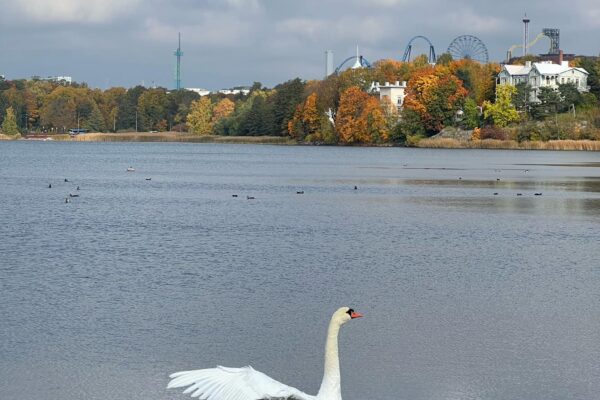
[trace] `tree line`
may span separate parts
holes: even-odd
[[[0,129],[6,134],[19,133],[64,133],[76,127],[95,132],[163,131],[187,132],[200,135],[258,136],[262,135],[289,136],[300,142],[335,144],[363,144],[408,143],[415,138],[431,136],[450,126],[474,130],[476,138],[481,138],[479,129],[486,131],[547,120],[560,114],[568,114],[577,109],[592,116],[586,125],[591,129],[600,129],[598,102],[600,95],[600,61],[592,58],[577,59],[574,63],[590,72],[588,82],[592,91],[582,94],[571,84],[560,85],[559,90],[542,88],[538,96],[541,102],[532,104],[528,98],[529,86],[503,87],[496,91],[496,79],[500,69],[499,64],[481,64],[468,60],[454,60],[445,53],[435,66],[428,64],[426,56],[420,56],[411,62],[380,60],[371,68],[350,69],[321,80],[306,81],[296,78],[268,89],[256,81],[248,95],[211,94],[201,97],[193,91],[136,86],[132,88],[91,89],[86,84],[63,84],[39,80],[0,80]],[[408,81],[404,105],[401,111],[387,99],[380,100],[378,94],[369,92],[372,82],[391,82]]]

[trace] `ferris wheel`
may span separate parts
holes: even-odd
[[[468,59],[482,63],[489,63],[489,58],[488,51],[484,43],[478,38],[472,35],[461,35],[454,39],[450,44],[447,51],[453,58],[455,60],[464,59]]]

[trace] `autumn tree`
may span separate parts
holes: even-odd
[[[344,91],[340,98],[340,105],[336,117],[336,130],[342,143],[366,143],[381,142],[387,140],[389,133],[385,118],[385,114],[379,102],[379,100],[362,91],[359,87],[353,86]]]
[[[360,132],[361,125],[360,120],[366,99],[369,95],[363,91],[357,86],[351,86],[341,94],[339,108],[336,117],[335,125],[341,142],[348,143],[361,142],[366,132]]]
[[[367,134],[366,138],[368,143],[383,143],[387,141],[389,136],[389,124],[388,115],[385,113],[380,100],[370,95],[366,100],[360,120],[360,129],[365,131]],[[385,106],[386,110],[389,110],[389,107]]]
[[[364,91],[368,90],[374,80],[373,70],[369,68],[360,68],[354,69],[350,68],[342,72],[338,76],[337,83],[339,92],[342,93],[346,90],[354,86],[358,87]]]
[[[483,64],[469,59],[463,59],[452,62],[448,65],[450,72],[462,81],[463,87],[467,90],[469,97],[475,100],[476,104],[480,105],[486,100],[490,101],[494,99],[495,93],[496,76],[500,71],[500,65],[492,63]]]
[[[484,116],[487,119],[491,119],[496,126],[500,127],[504,127],[511,123],[519,121],[520,117],[512,101],[512,97],[517,93],[516,87],[511,85],[499,85],[497,89],[497,97],[495,103],[492,103],[488,101],[484,102],[483,106]]]
[[[197,93],[189,90],[181,89],[168,92],[167,97],[166,118],[170,126],[174,126],[176,131],[182,131],[186,122],[186,118],[190,111],[191,103],[196,100],[200,99],[200,95]]]
[[[97,102],[99,108],[104,118],[106,124],[111,130],[116,132],[121,122],[118,119],[119,111],[123,106],[126,97],[127,91],[124,87],[114,87],[103,92]]]
[[[388,82],[403,81],[408,79],[410,68],[409,63],[402,62],[389,59],[388,59],[375,62],[372,69],[372,81],[383,83]]]
[[[41,123],[46,126],[55,128],[60,131],[65,131],[70,128],[76,126],[78,117],[77,108],[77,94],[74,88],[59,86],[52,91],[46,98],[40,111]]]
[[[166,130],[166,123],[167,115],[166,111],[167,103],[167,97],[165,89],[161,88],[157,88],[155,89],[150,89],[145,91],[139,96],[137,105],[138,123],[140,130]]]
[[[213,125],[218,123],[222,119],[230,116],[234,112],[235,108],[235,103],[227,98],[225,98],[220,101],[214,106],[213,111],[212,121]]]
[[[419,115],[423,125],[428,132],[438,132],[445,126],[452,124],[458,110],[462,108],[467,92],[462,85],[461,81],[449,72],[448,68],[440,67],[419,69],[408,83],[407,94],[404,104],[404,107],[413,111]]]
[[[292,119],[288,123],[288,132],[290,136],[298,140],[302,141],[308,136],[313,136],[314,139],[319,139],[314,137],[319,131],[321,126],[321,119],[316,105],[317,103],[317,96],[315,92],[314,94],[309,95],[304,103],[297,106],[296,111]]]
[[[211,121],[212,117],[212,104],[210,99],[207,95],[197,100],[192,102],[190,108],[190,112],[187,116],[187,122],[192,133],[203,135],[208,135],[212,133],[212,125]]]
[[[0,130],[3,134],[12,136],[19,134],[19,130],[17,126],[15,115],[12,106],[11,106],[6,109],[6,114],[4,120],[1,125]]]
[[[444,65],[446,66],[452,63],[453,59],[452,55],[449,53],[445,52],[438,56],[436,62],[437,65]]]

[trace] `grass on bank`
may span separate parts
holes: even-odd
[[[72,137],[68,135],[53,135],[54,140],[71,141],[100,142],[184,142],[207,143],[271,144],[296,144],[293,140],[288,137],[266,136],[226,136],[182,134],[174,132],[160,132],[156,133],[144,132],[130,132],[126,133],[90,133],[82,134]]]
[[[426,138],[417,142],[415,146],[421,148],[467,149],[503,149],[526,150],[569,150],[592,151],[600,151],[600,141],[584,140],[552,140],[543,142],[541,141],[528,141],[520,142],[513,140],[497,140],[493,139],[477,140],[462,140],[450,138]]]
[[[177,142],[210,143],[258,144],[294,145],[299,143],[289,137],[269,136],[225,136],[207,135],[203,136],[173,132],[160,132],[156,133],[144,132],[129,132],[125,133],[87,133],[72,137],[67,134],[43,135],[41,137],[49,137],[57,141],[110,142]],[[408,147],[455,149],[499,149],[522,150],[563,150],[600,151],[600,141],[592,140],[565,140],[531,141],[502,140],[496,139],[472,140],[449,138],[424,138],[416,136],[412,136],[407,139]],[[0,134],[0,140],[14,140],[18,138]]]

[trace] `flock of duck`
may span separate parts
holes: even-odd
[[[79,194],[77,194],[69,193],[69,194],[65,199],[65,203],[70,203],[71,201],[70,199],[75,197],[79,197]],[[135,168],[131,166],[126,169],[127,172],[135,172]],[[298,190],[295,194],[301,195],[305,193],[304,190]],[[247,195],[246,198],[248,200],[252,200],[256,199],[256,197]],[[145,180],[147,181],[151,181],[152,177],[146,177]],[[70,182],[66,177],[64,180],[65,184]],[[238,194],[234,194],[231,196],[235,198],[239,197]],[[80,191],[80,186],[76,186],[76,191]],[[49,183],[48,188],[51,189],[52,187],[52,183]],[[359,188],[356,186],[354,186],[354,190],[356,190]]]
[[[534,196],[541,196],[544,194],[541,192],[536,192],[535,191]],[[517,193],[516,192],[516,196],[523,196],[523,193],[519,193],[521,192]],[[528,173],[529,171],[530,170],[527,169],[523,170],[523,173]],[[499,192],[494,192],[493,194],[494,196],[498,196],[499,194]],[[495,169],[494,172],[502,172],[502,170]],[[501,180],[500,178],[496,178],[496,182],[500,182]],[[458,178],[458,180],[462,180],[463,179],[460,175]]]
[[[64,202],[67,204],[71,202],[71,198],[76,198],[81,196],[78,194],[69,193],[66,197]],[[131,166],[126,169],[127,172],[133,172],[136,170]],[[51,189],[53,188],[52,183],[48,183],[48,188]],[[70,183],[70,182],[67,177],[64,180],[65,183]],[[76,191],[80,191],[80,186],[76,186],[75,192]],[[148,177],[144,179],[147,181],[151,181],[151,177]]]
[[[70,194],[65,198],[65,203],[69,203],[72,201],[69,199],[79,197],[79,194],[68,193]],[[305,194],[305,190],[297,190],[295,194],[301,195]],[[133,172],[136,170],[131,166],[126,169],[127,172]],[[246,198],[248,200],[253,200],[257,198],[254,196],[247,195]],[[544,194],[541,192],[536,192],[532,195],[537,196],[541,196]],[[240,196],[237,194],[232,194],[232,198],[237,198]],[[518,192],[520,193],[516,193],[516,196],[523,196],[523,193]],[[147,181],[151,181],[152,178],[148,177],[144,179]],[[358,190],[358,186],[354,185],[353,190]],[[494,192],[493,195],[498,196],[500,192]],[[64,180],[65,183],[69,183],[69,181],[66,177]],[[80,188],[78,185],[75,190],[79,192]],[[496,177],[496,181],[498,182],[502,179]],[[522,172],[527,173],[530,171],[526,169]],[[460,175],[457,180],[461,180],[463,179]],[[48,188],[52,188],[51,182],[48,186]],[[495,172],[501,172],[501,170],[495,170]]]
[[[65,203],[69,203],[71,202],[70,198],[74,198],[79,197],[79,194],[77,194],[69,193],[67,197],[65,199]],[[53,188],[52,187],[52,183],[49,183],[48,186],[49,189]],[[64,180],[65,183],[69,183],[69,181],[66,177]],[[78,185],[75,190],[79,192],[80,188]]]

